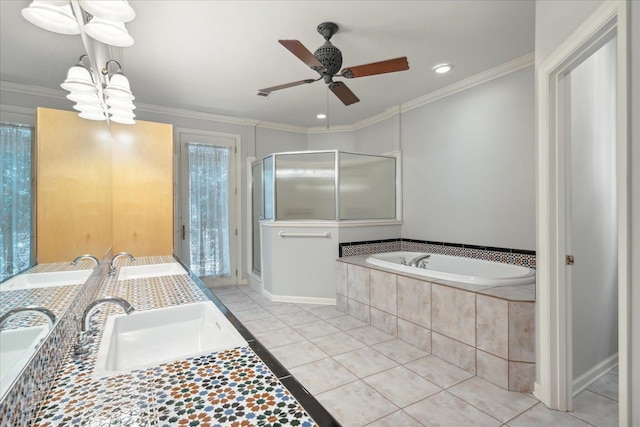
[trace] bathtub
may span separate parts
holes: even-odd
[[[444,280],[473,285],[489,286],[523,285],[535,283],[535,270],[527,267],[470,258],[437,254],[430,254],[429,258],[425,260],[424,268],[401,265],[401,258],[405,259],[407,263],[418,256],[427,254],[420,252],[388,252],[370,255],[366,260],[370,264],[398,271],[410,273],[434,280]]]

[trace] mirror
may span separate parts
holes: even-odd
[[[33,217],[36,222],[36,250],[37,266],[0,284],[0,316],[13,309],[30,305],[43,306],[48,309],[59,319],[73,301],[96,264],[92,259],[80,259],[74,267],[69,264],[81,254],[92,254],[100,259],[112,245],[112,154],[113,138],[106,124],[82,119],[74,112],[37,108],[35,132],[37,136],[36,151],[36,210]],[[20,353],[10,365],[3,355],[1,400],[22,367],[30,358],[28,354],[48,333],[46,316],[32,312],[24,312],[12,316],[0,330],[3,352],[12,345]]]

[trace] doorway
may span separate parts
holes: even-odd
[[[630,425],[629,362],[630,295],[629,206],[631,196],[629,184],[628,93],[629,84],[627,72],[628,49],[627,20],[627,3],[611,1],[603,3],[538,69],[537,226],[537,281],[536,312],[537,368],[534,394],[549,408],[567,411],[572,409],[574,392],[582,387],[573,381],[580,379],[585,386],[618,362],[619,426]],[[588,270],[580,272],[574,267],[580,262],[587,265],[600,263],[597,255],[582,252],[579,257],[570,252],[594,243],[579,242],[575,229],[578,219],[571,210],[586,210],[573,205],[572,199],[582,190],[584,203],[596,203],[587,199],[596,192],[585,183],[581,190],[571,187],[582,178],[572,175],[571,167],[576,167],[570,156],[578,154],[573,140],[577,129],[572,127],[572,108],[582,108],[578,100],[571,104],[573,72],[609,42],[613,43],[615,55],[613,90],[614,115],[608,126],[615,132],[607,137],[611,142],[606,147],[612,157],[608,165],[614,164],[613,183],[598,192],[613,193],[614,200],[606,203],[614,206],[615,224],[607,226],[609,231],[604,234],[614,241],[615,255],[608,253],[612,266],[605,275],[612,284],[608,289],[596,287],[606,298],[596,298],[589,303],[579,302],[574,296],[582,297],[579,287]],[[598,327],[599,340],[581,340],[595,331],[575,319],[574,304],[586,304],[586,317],[608,304],[609,309],[605,333]],[[575,371],[578,378],[574,378],[574,354],[577,350],[583,356],[600,355]],[[591,158],[600,161],[602,154],[589,153]],[[597,77],[590,83],[598,86],[602,77]],[[587,212],[584,229],[591,227]],[[603,357],[600,351],[603,344],[607,347]],[[575,327],[583,329],[577,337]],[[581,349],[573,348],[580,341]],[[597,174],[592,167],[590,174]]]
[[[181,258],[198,277],[208,286],[213,287],[238,283],[238,259],[237,252],[238,244],[237,177],[237,150],[238,140],[233,137],[212,134],[190,133],[180,133],[179,141],[180,157],[180,219],[179,230],[181,242],[179,253]]]

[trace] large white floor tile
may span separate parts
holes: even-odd
[[[350,352],[341,354],[334,356],[334,359],[361,378],[363,378],[391,368],[397,366],[397,363],[375,350],[368,347],[358,349]]]
[[[371,346],[378,351],[379,351],[395,361],[402,364],[427,356],[428,353],[400,339],[394,339]]]
[[[429,380],[442,388],[448,388],[473,376],[472,374],[435,356],[427,356],[405,364],[405,366],[415,372],[419,375]]]
[[[368,324],[360,320],[348,315],[342,315],[334,318],[326,319],[327,322],[339,329],[344,331],[365,326]]]
[[[279,347],[271,348],[270,352],[288,369],[328,357],[326,353],[312,343],[306,340],[297,342]]]
[[[442,390],[440,387],[417,375],[412,371],[402,366],[398,366],[393,368],[365,378],[363,380],[388,399],[401,408],[421,400]]]
[[[607,373],[590,385],[587,389],[593,392],[611,399],[618,401],[618,375],[611,373]]]
[[[319,401],[338,421],[344,427],[360,427],[398,410],[396,406],[385,398],[371,387],[362,381],[357,381],[315,396]]]
[[[473,377],[448,389],[453,394],[503,422],[505,422],[522,413],[535,405],[538,401],[530,396],[517,392],[511,392],[503,389],[479,377]]]
[[[373,422],[366,427],[422,427],[422,424],[417,421],[405,412],[402,409],[391,414]]]
[[[282,315],[278,315],[279,319],[285,323],[290,326],[294,326],[310,322],[321,320],[316,316],[306,311],[302,310],[297,312]],[[266,310],[270,310],[269,308]]]
[[[342,316],[346,314],[336,309],[335,306],[325,306],[325,307],[310,309],[309,311],[320,318],[323,319],[335,318],[336,317]]]
[[[311,341],[327,353],[332,356],[361,348],[366,347],[364,343],[343,332],[311,339]]]
[[[538,403],[537,405],[515,418],[509,421],[508,424],[511,427],[538,427],[543,426],[574,427],[590,427],[590,425],[578,419],[573,417],[567,413],[548,409],[543,403]]]
[[[365,326],[349,330],[345,332],[368,345],[372,345],[391,340],[395,338],[393,335],[384,332],[372,326]]]
[[[404,410],[415,419],[425,426],[430,427],[497,427],[502,425],[502,422],[495,419],[484,413],[473,406],[445,391],[443,391],[405,408]]]
[[[316,396],[321,393],[358,380],[356,376],[341,365],[332,358],[326,358],[290,369],[290,373],[313,395]]]
[[[281,316],[294,313],[304,311],[295,304],[289,303],[286,303],[275,306],[271,306],[267,308],[272,314],[277,316]]]
[[[255,310],[242,311],[238,311],[240,312],[233,311],[233,313],[237,319],[244,323],[245,322],[261,319],[265,319],[275,317],[269,312],[263,308],[253,309]]]
[[[265,311],[266,317],[254,320],[246,321],[241,320],[244,326],[248,329],[254,334],[259,332],[263,332],[277,329],[286,328],[287,326],[286,324],[276,317]]]
[[[601,427],[618,426],[618,402],[587,390],[585,390],[573,399],[573,411],[571,415],[589,423],[597,427]]]
[[[294,325],[293,328],[307,339],[311,339],[328,335],[335,334],[341,331],[323,320],[317,320],[311,322]]]
[[[289,344],[307,340],[290,327],[283,328],[269,331],[255,333],[254,335],[263,345],[269,349]]]

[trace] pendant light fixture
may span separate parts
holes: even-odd
[[[100,43],[118,47],[129,47],[135,42],[126,29],[125,23],[135,19],[135,12],[126,0],[34,0],[28,7],[22,10],[22,15],[30,22],[44,29],[57,33],[70,35],[81,34],[86,48],[85,35]],[[70,92],[66,97],[76,103],[73,108],[79,111],[79,117],[91,120],[104,120],[127,124],[134,124],[134,99],[128,80],[122,71],[120,63],[112,59],[107,61],[102,68],[97,71],[91,68],[91,63],[96,65],[90,53],[80,56],[78,63],[69,69],[66,79],[60,87]]]

